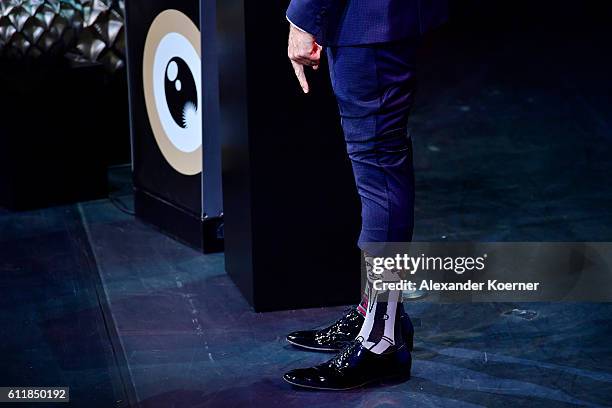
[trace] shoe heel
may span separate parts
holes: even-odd
[[[402,324],[401,328],[404,338],[404,342],[411,353],[414,348],[414,327],[411,320],[408,315],[404,313],[402,317]]]
[[[406,332],[404,340],[408,350],[411,352],[413,351],[414,347],[414,331],[412,331],[407,333]]]

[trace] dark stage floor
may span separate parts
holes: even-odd
[[[315,407],[598,406],[612,406],[612,304],[499,304],[439,305],[416,301],[407,306],[417,325],[412,379],[404,384],[338,393],[294,390],[280,378],[286,369],[318,363],[329,355],[299,351],[286,344],[283,337],[291,330],[313,326],[337,317],[342,308],[255,314],[225,274],[222,254],[203,255],[170,239],[118,209],[107,200],[21,213],[0,212],[0,336],[1,358],[0,385],[70,385],[73,407],[121,407],[135,397],[145,407]],[[612,241],[612,138],[610,73],[612,69],[608,44],[589,33],[561,35],[553,29],[533,35],[534,29],[486,36],[468,30],[461,33],[444,32],[431,39],[423,58],[419,104],[412,121],[417,169],[416,240],[551,241]],[[111,173],[116,195],[130,207],[128,169],[116,169]],[[534,310],[538,315],[531,320],[503,313],[514,308]]]
[[[223,271],[223,255],[202,255],[162,235],[121,212],[106,200],[27,213],[1,215],[2,325],[3,384],[71,385],[74,407],[123,407],[129,393],[146,407],[205,407],[410,406],[540,406],[611,405],[612,397],[612,304],[500,304],[440,305],[418,302],[407,305],[418,329],[412,380],[404,384],[338,393],[294,390],[279,377],[288,368],[317,363],[329,355],[299,351],[286,344],[283,336],[290,330],[313,326],[336,317],[342,308],[255,314]],[[539,313],[533,321],[503,314],[515,308],[529,309]],[[104,314],[96,296],[96,288],[101,296],[107,296],[109,310]]]

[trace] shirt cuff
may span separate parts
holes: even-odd
[[[310,34],[311,33],[309,33],[305,30],[295,24],[290,20],[288,16],[286,16],[287,21],[294,27],[300,31],[302,31],[302,32]]]

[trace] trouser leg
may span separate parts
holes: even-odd
[[[400,42],[356,47],[330,47],[328,53],[332,82],[338,103],[347,147],[362,205],[362,227],[358,243],[361,249],[368,251],[368,243],[411,241],[414,221],[414,181],[411,140],[408,136],[408,117],[413,103],[415,82],[414,71],[416,46],[413,40]]]

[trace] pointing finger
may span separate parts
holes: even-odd
[[[292,61],[292,63],[294,70],[296,76],[304,93],[308,93],[309,91],[309,87],[304,71],[304,67],[301,65],[297,63]]]

